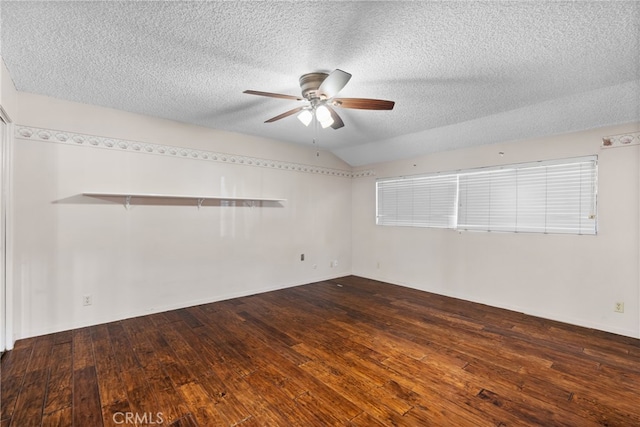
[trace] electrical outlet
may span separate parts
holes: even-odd
[[[304,261],[305,260],[305,256],[306,255],[302,254],[300,256],[300,261]]]
[[[618,313],[624,313],[624,303],[622,302],[616,302],[614,306],[614,311]]]
[[[88,306],[92,305],[92,296],[90,295],[84,295],[83,298],[83,306]]]
[[[338,266],[338,262],[337,260],[333,260],[332,262],[331,260],[330,267],[334,268]]]

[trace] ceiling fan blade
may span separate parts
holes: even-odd
[[[376,110],[392,110],[396,102],[392,101],[375,99],[359,98],[334,98],[331,103],[335,106],[343,108],[357,109]]]
[[[246,90],[242,92],[246,94],[247,94],[263,96],[268,97],[285,99],[301,101],[303,98],[295,96],[283,94],[274,93],[266,92],[251,90]]]
[[[346,86],[352,75],[339,69],[336,69],[328,75],[318,88],[318,92],[323,95],[327,98],[332,98]]]
[[[306,107],[302,106],[301,107],[295,108],[279,115],[265,121],[265,123],[271,123],[294,114],[304,109]]]
[[[326,105],[326,106],[330,113],[333,120],[333,124],[330,126],[334,129],[338,129],[344,126],[344,123],[340,117],[335,110],[328,105]]]

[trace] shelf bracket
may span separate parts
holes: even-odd
[[[202,206],[205,199],[203,198],[198,198],[197,201],[197,206],[199,210]]]
[[[125,201],[124,206],[127,211],[130,207],[131,200],[131,196],[130,195],[126,195],[128,196],[125,196]]]

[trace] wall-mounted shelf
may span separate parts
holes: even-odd
[[[240,197],[207,196],[197,195],[176,195],[145,193],[112,193],[90,192],[83,192],[83,196],[98,198],[123,198],[123,204],[127,210],[131,204],[132,199],[154,199],[177,200],[193,200],[198,208],[202,207],[203,203],[207,200],[223,201],[230,202],[243,202],[245,206],[255,207],[260,206],[265,202],[277,203],[286,201],[286,199],[268,198]]]

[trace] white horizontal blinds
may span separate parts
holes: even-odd
[[[517,202],[516,170],[494,170],[460,175],[460,189],[458,223],[458,228],[476,230],[516,231]]]
[[[594,159],[592,162],[576,163],[572,164],[551,166],[547,167],[547,197],[546,232],[585,234],[596,234],[596,202],[595,198],[596,190],[596,163]]]
[[[377,225],[383,225],[426,227],[454,228],[456,219],[457,175],[445,175],[443,176],[425,176],[379,180],[377,182]]]
[[[472,230],[501,231],[518,231],[552,233],[596,234],[596,157],[590,157],[548,163],[512,165],[499,169],[464,173],[460,173],[460,190],[458,228]]]
[[[427,227],[450,228],[455,228],[456,222],[456,211],[458,184],[458,179],[456,175],[450,175],[446,176],[437,176],[426,178],[426,182],[422,186],[422,192],[423,208],[428,212],[424,216],[424,223]]]
[[[523,168],[518,171],[519,183],[519,198],[518,203],[519,207],[518,218],[519,231],[536,232],[546,232],[547,196],[547,182],[546,167],[538,168]]]

